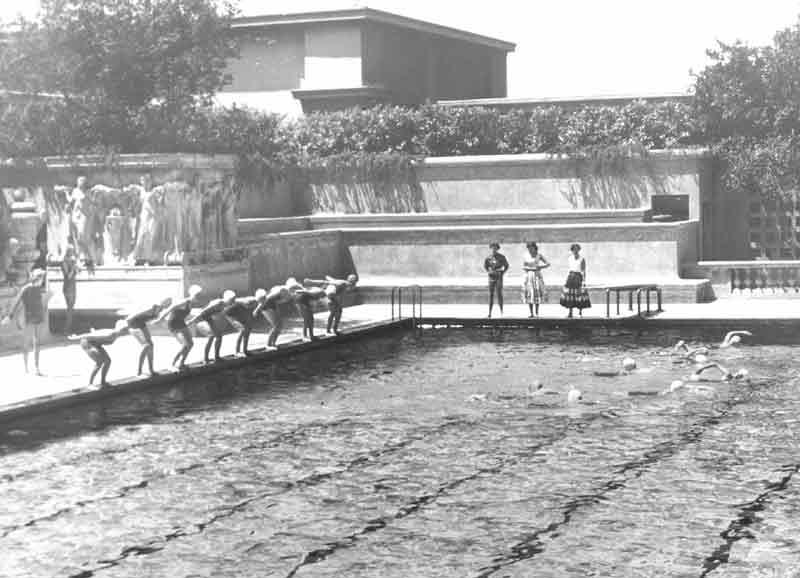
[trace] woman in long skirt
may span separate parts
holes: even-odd
[[[575,242],[570,248],[571,254],[568,260],[568,276],[561,296],[560,303],[562,306],[569,309],[568,317],[573,317],[573,309],[577,308],[581,317],[583,309],[591,307],[591,304],[588,292],[585,287],[586,277],[586,263],[584,258],[580,254],[581,246]]]
[[[524,279],[522,291],[523,295],[523,302],[529,305],[530,317],[538,316],[540,303],[546,301],[546,288],[541,270],[550,266],[549,262],[538,252],[538,245],[534,242],[530,242],[526,244],[530,256],[523,261]]]

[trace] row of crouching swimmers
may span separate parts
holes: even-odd
[[[177,300],[170,298],[134,311],[119,311],[125,317],[118,320],[113,329],[94,329],[85,334],[69,336],[70,340],[79,341],[82,349],[95,364],[90,374],[89,385],[100,375],[100,387],[106,386],[111,359],[105,348],[127,333],[133,335],[141,345],[138,363],[138,375],[142,375],[144,362],[147,362],[150,375],[154,375],[154,346],[149,327],[165,321],[168,329],[180,346],[172,361],[173,367],[180,371],[185,370],[187,358],[194,345],[192,327],[197,336],[206,338],[204,363],[211,363],[211,351],[213,347],[214,361],[219,361],[223,337],[231,326],[238,332],[235,349],[236,355],[250,355],[249,338],[259,320],[264,319],[268,323],[267,350],[275,349],[283,326],[282,305],[294,305],[303,320],[303,340],[314,340],[314,303],[328,304],[327,334],[338,334],[342,315],[344,294],[356,286],[358,279],[357,275],[349,275],[345,280],[327,276],[323,279],[304,279],[302,284],[294,278],[288,278],[285,284],[274,286],[270,290],[259,289],[251,296],[236,296],[235,291],[227,290],[219,297],[212,299],[197,311],[203,291],[199,285],[190,285],[187,296]]]

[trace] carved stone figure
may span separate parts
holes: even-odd
[[[85,176],[79,176],[73,189],[68,199],[67,212],[69,216],[70,231],[69,235],[70,240],[77,250],[79,258],[88,264],[94,264],[97,260],[96,242],[94,228],[92,224],[89,191],[87,185],[87,180]]]
[[[161,260],[158,242],[163,227],[164,213],[164,192],[163,187],[153,187],[149,175],[145,175],[140,178],[139,192],[141,205],[136,232],[136,243],[134,251],[134,261],[146,264],[154,264]]]
[[[127,258],[130,251],[130,230],[128,220],[124,215],[120,207],[115,205],[111,209],[105,219],[105,233],[107,237],[107,257],[118,263],[124,262]]]

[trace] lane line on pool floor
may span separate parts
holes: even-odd
[[[506,460],[501,460],[493,465],[480,468],[469,474],[439,485],[433,492],[417,496],[399,508],[391,515],[369,520],[362,529],[333,542],[326,543],[323,547],[307,552],[296,566],[284,578],[293,578],[302,567],[319,563],[341,550],[353,547],[364,537],[387,527],[391,522],[402,519],[416,513],[423,508],[433,503],[453,490],[484,475],[497,473],[537,454],[542,450],[563,440],[576,430],[580,431],[597,420],[609,417],[602,413],[596,413],[585,419],[564,425],[558,435],[553,435],[539,443],[529,447],[523,452],[518,452]]]
[[[321,473],[314,473],[294,481],[286,482],[283,488],[277,491],[273,489],[257,494],[238,503],[223,509],[221,513],[213,516],[207,520],[190,524],[187,529],[180,529],[150,540],[143,544],[124,547],[116,558],[99,560],[99,566],[70,575],[69,578],[89,578],[104,570],[117,566],[131,555],[147,555],[161,551],[171,542],[177,539],[199,534],[219,520],[227,518],[241,511],[251,504],[267,498],[275,498],[299,487],[312,487],[343,473],[355,470],[359,467],[402,449],[433,434],[455,426],[474,425],[473,421],[454,418],[448,418],[441,423],[423,430],[418,430],[417,434],[369,451],[345,463],[340,469]],[[279,501],[265,505],[269,508],[279,506]]]
[[[562,527],[570,523],[573,514],[582,509],[600,503],[609,493],[627,486],[629,482],[639,478],[654,464],[676,455],[690,445],[699,442],[707,430],[717,425],[728,416],[734,407],[745,402],[746,396],[731,395],[724,403],[722,408],[714,414],[692,425],[675,439],[658,444],[643,454],[641,458],[627,462],[616,470],[619,477],[610,480],[599,486],[591,493],[582,495],[566,503],[562,509],[562,519],[547,526],[529,533],[509,548],[509,551],[494,558],[493,563],[480,569],[474,578],[486,578],[507,567],[530,559],[543,552],[545,548],[542,538],[549,536],[555,536]],[[770,382],[761,382],[762,387]]]
[[[730,554],[735,544],[743,538],[754,539],[748,528],[756,521],[756,512],[763,511],[770,502],[773,496],[782,492],[787,489],[794,475],[800,471],[800,464],[789,464],[782,468],[787,473],[778,480],[767,484],[765,491],[760,494],[750,501],[742,504],[738,515],[729,524],[725,531],[720,534],[723,540],[722,544],[718,547],[704,560],[702,572],[698,578],[704,578],[719,567],[730,562]]]

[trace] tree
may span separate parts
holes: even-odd
[[[35,20],[17,22],[0,54],[0,89],[60,95],[53,107],[67,107],[72,114],[84,119],[98,144],[132,153],[141,146],[139,136],[145,125],[161,125],[166,130],[210,102],[212,95],[226,83],[226,62],[237,55],[236,45],[228,29],[234,11],[229,3],[218,9],[213,0],[43,0],[41,12]]]

